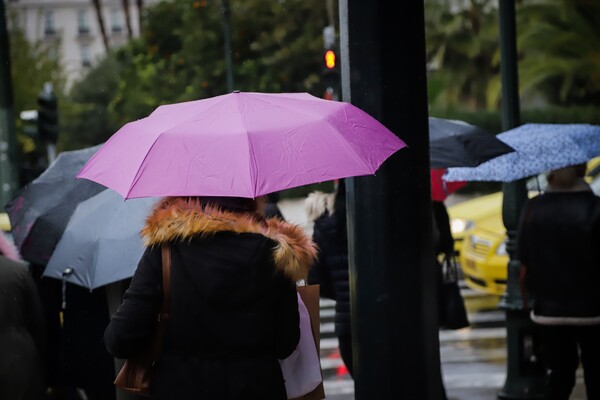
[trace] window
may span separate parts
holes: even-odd
[[[121,10],[117,9],[112,9],[111,12],[111,29],[113,33],[118,33],[122,32],[123,28],[123,18]]]
[[[56,34],[56,30],[53,11],[46,11],[44,14],[44,31],[45,35],[52,35]]]
[[[85,67],[90,67],[91,65],[91,60],[90,49],[89,45],[85,44],[80,46],[80,50],[82,66]]]
[[[89,34],[90,32],[88,20],[87,10],[78,10],[78,33],[81,34]]]

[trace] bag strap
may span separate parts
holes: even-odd
[[[170,283],[171,261],[171,250],[169,244],[164,244],[161,249],[162,251],[162,266],[163,288],[163,299],[161,312],[159,315],[159,322],[162,320],[168,320],[169,316],[168,302],[170,295]]]
[[[166,328],[166,323],[169,318],[169,307],[170,285],[171,259],[171,250],[169,244],[163,244],[161,249],[162,253],[162,264],[163,298],[161,309],[161,311],[158,315],[158,319],[157,330],[155,338],[154,353],[154,360],[157,360],[163,349],[163,341]]]

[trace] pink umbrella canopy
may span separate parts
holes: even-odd
[[[374,174],[384,161],[406,144],[373,117],[350,103],[324,100],[305,93],[268,93],[235,92],[206,99],[160,106],[148,117],[126,124],[109,139],[91,158],[78,173],[77,177],[91,180],[115,190],[125,198],[164,196],[230,196],[251,198],[286,189],[341,178]]]

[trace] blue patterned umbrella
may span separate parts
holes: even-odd
[[[552,170],[582,163],[600,155],[600,126],[587,124],[541,124],[529,123],[497,135],[497,138],[514,148],[515,152],[510,153],[497,157],[472,168],[457,167],[448,169],[447,174],[443,177],[447,181],[493,181],[508,182],[536,175]]]

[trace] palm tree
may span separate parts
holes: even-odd
[[[489,87],[499,74],[498,56],[498,30],[496,0],[471,0],[460,5],[446,0],[426,0],[426,21],[427,61],[429,69],[429,98],[433,107],[446,108],[459,105],[473,110],[494,109],[498,106],[496,101],[491,101],[488,93]]]
[[[539,0],[533,3],[524,4],[518,11],[519,23],[521,30],[518,36],[518,46],[523,56],[520,65],[520,76],[522,91],[537,91],[545,94],[550,102],[563,105],[586,104],[600,101],[600,2],[592,0]]]
[[[107,34],[101,7],[100,0],[92,0],[96,14],[101,33],[103,41],[104,46],[107,53],[109,50],[109,40]]]

